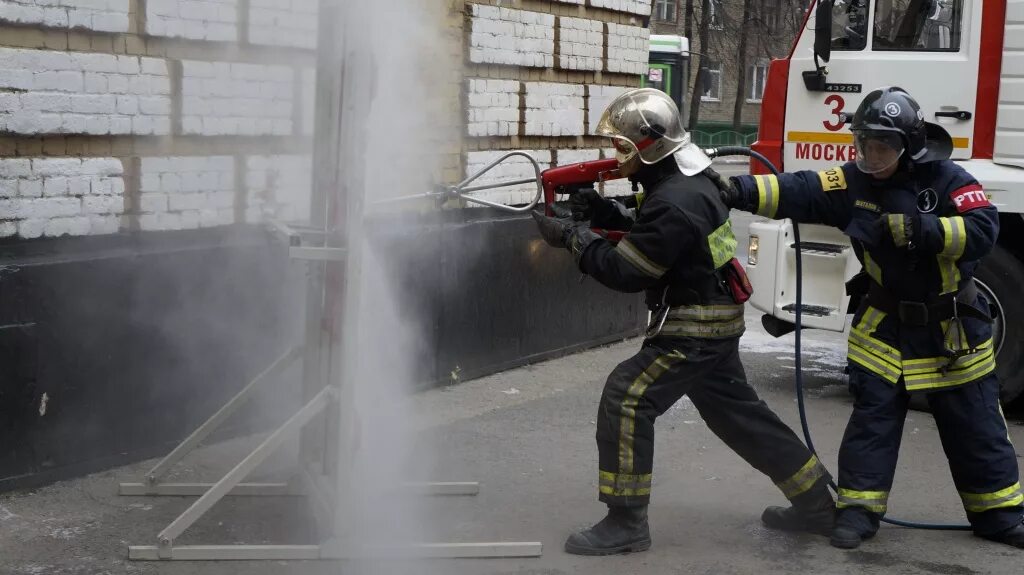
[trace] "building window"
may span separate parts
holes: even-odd
[[[751,103],[758,103],[762,101],[765,88],[768,70],[768,62],[759,62],[749,68],[749,74],[748,78],[749,84],[749,92],[747,101]]]
[[[677,22],[677,6],[678,0],[656,0],[654,8],[655,18],[657,20],[665,22]]]
[[[722,89],[721,80],[721,62],[709,61],[703,69],[702,73],[703,89],[701,100],[705,102],[717,102],[721,100],[721,93]]]
[[[773,33],[780,26],[780,17],[781,7],[779,4],[779,0],[763,0],[761,4],[761,18],[762,24],[768,27]]]
[[[723,30],[724,28],[722,0],[710,0],[708,4],[709,8],[709,28],[715,30]]]

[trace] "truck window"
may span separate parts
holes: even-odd
[[[873,49],[880,51],[959,51],[960,45],[962,10],[962,0],[882,0],[876,3],[874,18]]]
[[[836,0],[833,5],[832,42],[832,51],[849,51],[862,50],[866,47],[868,31],[868,0]]]

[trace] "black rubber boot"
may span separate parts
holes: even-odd
[[[608,515],[593,527],[571,535],[565,543],[565,551],[571,554],[597,556],[646,551],[651,547],[651,541],[647,517],[647,506],[633,507],[610,506]]]
[[[1024,549],[1024,523],[1015,526],[1009,529],[995,534],[979,535],[981,537],[993,541],[1009,545],[1018,548]]]
[[[843,549],[856,549],[862,542],[874,537],[878,530],[880,523],[881,515],[871,512],[859,507],[848,507],[838,511],[836,515],[836,523],[830,537],[830,544],[835,547]]]
[[[855,549],[860,546],[863,539],[859,531],[851,527],[845,526],[837,526],[833,531],[830,537],[830,544],[834,547],[845,549]]]
[[[764,525],[771,529],[792,532],[806,532],[825,536],[829,536],[833,530],[835,515],[835,502],[827,491],[814,499],[806,502],[797,501],[790,507],[771,506],[765,509],[761,518]]]

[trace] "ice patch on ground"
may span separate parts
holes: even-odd
[[[49,528],[47,535],[52,538],[65,540],[69,540],[73,539],[77,536],[84,534],[85,530],[80,527],[63,527],[59,528]]]
[[[87,531],[81,526],[77,526],[67,527],[63,525],[52,525],[61,521],[61,519],[44,519],[43,522],[46,536],[56,539],[65,540],[71,540],[78,536],[82,535]]]
[[[4,506],[0,506],[0,522],[3,522],[19,517]]]
[[[835,379],[843,379],[843,371],[847,364],[847,347],[844,341],[824,341],[809,337],[806,332],[802,339],[802,367],[804,372]],[[793,371],[794,338],[790,336],[775,338],[763,332],[749,330],[740,338],[740,353],[774,354],[777,361],[781,362],[780,368]]]

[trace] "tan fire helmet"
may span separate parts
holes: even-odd
[[[613,139],[620,164],[625,164],[638,155],[641,162],[650,165],[656,163],[673,154],[682,172],[689,176],[699,173],[711,165],[711,160],[699,147],[692,143],[690,136],[683,127],[680,113],[674,101],[665,93],[657,89],[645,88],[627,91],[614,100],[604,113],[597,127],[596,134]]]

